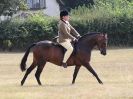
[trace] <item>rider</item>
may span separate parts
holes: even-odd
[[[59,38],[58,42],[65,48],[67,49],[66,54],[65,52],[64,58],[62,64],[64,68],[67,68],[67,63],[66,63],[68,59],[72,53],[73,52],[73,48],[71,44],[71,41],[77,41],[77,39],[75,39],[80,37],[80,34],[70,25],[69,20],[70,16],[69,18],[69,13],[65,10],[64,10],[60,12],[60,20],[58,26],[58,34]]]

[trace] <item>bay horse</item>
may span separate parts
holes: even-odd
[[[89,62],[90,62],[91,56],[91,52],[94,47],[97,46],[100,51],[102,55],[106,55],[107,39],[107,34],[101,33],[95,33],[91,32],[84,35],[80,38],[77,40],[79,41],[74,44],[74,50],[67,62],[67,65],[70,66],[75,66],[75,71],[74,69],[72,84],[74,84],[78,73],[81,66],[83,66],[95,76],[97,80],[100,84],[104,84],[102,82],[95,71],[94,71]],[[33,47],[33,61],[31,65],[27,70],[21,82],[21,85],[23,85],[27,77],[36,66],[37,66],[37,70],[35,74],[36,79],[39,85],[42,85],[40,79],[40,75],[42,71],[45,66],[46,62],[49,62],[54,64],[60,66],[62,65],[63,57],[66,50],[67,49],[63,48],[60,44],[50,41],[46,40],[42,41],[39,42],[35,43],[34,43],[30,46],[29,47],[26,52],[22,59],[20,66],[21,70],[24,71],[26,70],[26,64],[27,58],[29,54],[31,48]]]

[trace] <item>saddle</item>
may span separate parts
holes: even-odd
[[[64,52],[66,52],[66,48],[65,48],[60,44],[57,42],[58,36],[56,36],[56,37],[52,39],[53,44],[56,46],[62,47]],[[71,43],[74,49],[72,53],[75,54],[76,54],[77,49],[76,46],[77,42],[73,41]]]

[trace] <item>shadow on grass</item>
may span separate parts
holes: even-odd
[[[19,87],[66,87],[75,86],[72,84],[42,84],[44,85],[39,86],[41,85],[22,85],[24,86],[19,85]]]

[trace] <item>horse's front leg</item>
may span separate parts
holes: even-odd
[[[100,79],[97,74],[93,69],[89,63],[85,63],[83,64],[86,68],[86,69],[90,71],[96,78],[100,84],[104,84],[103,83]]]
[[[72,83],[73,85],[75,83],[75,79],[76,79],[78,73],[81,66],[75,66],[75,70],[74,70]]]

